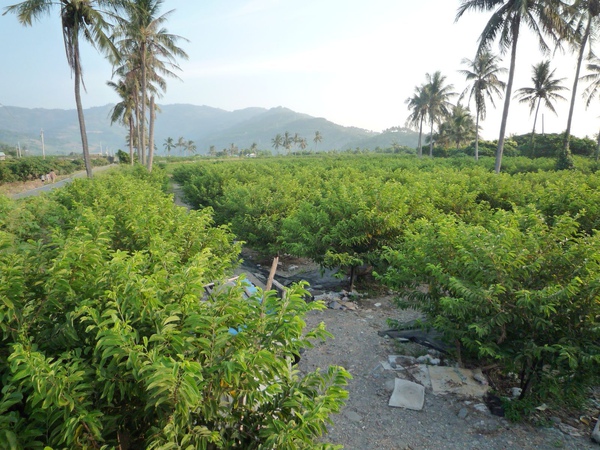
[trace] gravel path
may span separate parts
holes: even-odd
[[[499,449],[600,449],[589,438],[592,428],[581,437],[573,437],[563,433],[557,428],[535,428],[529,425],[513,424],[502,418],[476,410],[474,405],[481,402],[452,395],[436,396],[430,390],[426,390],[424,410],[416,411],[389,407],[388,403],[397,371],[384,370],[380,362],[387,360],[387,355],[398,354],[398,344],[392,339],[379,336],[376,332],[390,328],[386,323],[387,318],[408,319],[413,317],[398,317],[404,313],[398,311],[392,303],[391,296],[373,299],[365,298],[358,301],[359,309],[355,311],[329,309],[312,313],[306,318],[309,328],[323,321],[327,328],[335,337],[306,351],[299,365],[300,371],[311,371],[331,365],[342,365],[354,376],[348,385],[349,398],[343,412],[333,417],[334,423],[324,441],[336,444],[343,444],[346,450],[376,449],[380,450]]]

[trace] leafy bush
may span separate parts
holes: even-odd
[[[531,133],[512,137],[517,143],[519,151],[522,155],[530,157],[544,157],[553,158],[558,156],[564,147],[564,141],[565,137],[564,133],[539,134],[535,134],[532,144]],[[573,155],[590,156],[594,154],[596,147],[594,140],[587,138],[579,138],[571,135],[570,142],[570,150]]]
[[[281,300],[260,292],[250,299],[243,298],[241,286],[217,289],[214,295],[202,300],[205,283],[223,278],[237,262],[240,249],[227,229],[214,227],[208,210],[187,212],[161,191],[165,176],[158,171],[144,180],[120,173],[88,180],[79,180],[51,194],[13,203],[0,198],[0,374],[3,386],[0,402],[0,441],[16,448],[208,448],[331,448],[325,444],[311,444],[322,433],[331,413],[339,411],[347,394],[342,388],[349,375],[340,367],[301,376],[292,368],[289,360],[313,339],[327,336],[322,326],[305,334],[304,314],[323,305],[303,302],[304,288],[295,287]]]
[[[394,288],[401,289],[427,313],[430,323],[452,340],[456,340],[473,356],[497,361],[507,371],[519,374],[523,397],[530,394],[543,398],[580,399],[584,388],[597,380],[600,369],[600,330],[596,324],[600,315],[600,305],[597,300],[600,293],[600,234],[580,235],[577,221],[568,215],[557,216],[551,226],[533,206],[492,213],[485,225],[470,225],[450,216],[432,221],[421,219],[406,233],[402,244],[387,250],[385,256],[390,266],[381,279]],[[420,288],[424,285],[429,286],[425,294]]]

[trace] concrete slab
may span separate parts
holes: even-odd
[[[389,401],[389,406],[394,407],[400,407],[413,410],[422,410],[424,405],[424,398],[425,390],[422,385],[406,380],[397,378],[395,380],[395,387]]]
[[[593,441],[599,444],[600,444],[600,417],[597,421],[591,437]]]
[[[471,397],[481,398],[486,394],[489,389],[489,385],[484,385],[475,379],[480,377],[480,371],[444,366],[428,366],[432,389],[434,394],[449,394],[449,393]]]

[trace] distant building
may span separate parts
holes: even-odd
[[[6,154],[4,152],[0,152],[0,161],[5,160],[6,158]]]

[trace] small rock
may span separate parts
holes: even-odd
[[[333,301],[329,303],[328,306],[330,309],[339,310],[340,310],[344,309],[342,305],[339,303],[335,301]]]
[[[380,364],[383,369],[388,370],[394,370],[396,367],[395,362],[394,365],[392,365],[388,362],[386,361],[382,361]]]
[[[483,374],[482,372],[478,371],[479,372],[475,372],[473,376],[473,379],[483,385],[486,386],[488,385],[488,382],[486,378]]]
[[[600,444],[600,419],[598,420],[597,420],[596,424],[591,436],[592,440],[597,443]]]
[[[560,423],[559,425],[558,423],[558,429],[565,434],[575,437],[579,437],[582,436],[578,429],[564,423]]]
[[[354,311],[358,310],[358,306],[353,302],[347,302],[343,305],[349,310]]]
[[[352,422],[358,422],[362,421],[362,416],[361,416],[357,413],[353,411],[347,411],[343,413],[345,417]]]
[[[379,307],[383,304],[379,303],[375,303],[374,305],[375,307]]]
[[[487,407],[484,403],[478,403],[473,406],[477,411],[485,413],[488,413],[489,411]]]
[[[514,398],[516,398],[520,396],[522,392],[522,389],[518,387],[514,387],[512,388],[511,389],[511,396]]]
[[[288,267],[288,271],[293,271],[299,268],[298,267],[297,265],[291,265]]]
[[[461,408],[457,415],[459,419],[464,419],[468,416],[468,412],[467,408]]]
[[[416,361],[421,364],[425,364],[437,366],[441,362],[439,358],[434,358],[430,355],[429,354],[418,357]]]

